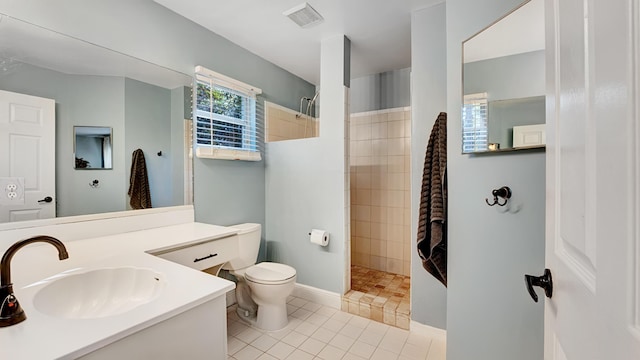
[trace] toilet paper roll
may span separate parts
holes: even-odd
[[[312,230],[310,234],[310,242],[321,246],[327,246],[329,241],[329,234],[325,231],[316,229],[312,229]]]

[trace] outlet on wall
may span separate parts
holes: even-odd
[[[0,177],[0,205],[24,205],[24,178],[18,177]]]

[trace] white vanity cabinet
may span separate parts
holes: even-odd
[[[177,209],[149,209],[123,214],[119,213],[31,222],[9,229],[0,228],[0,253],[19,240],[39,234],[47,234],[62,240],[69,253],[69,258],[60,262],[47,246],[27,246],[12,261],[12,272],[16,293],[29,319],[21,323],[0,329],[0,358],[21,360],[44,359],[72,360],[135,359],[173,360],[178,359],[201,360],[223,360],[227,359],[226,292],[234,290],[234,283],[200,271],[223,264],[238,255],[238,238],[236,229],[193,222],[193,209],[181,207]],[[85,271],[124,267],[148,269],[163,275],[164,287],[153,300],[124,313],[101,317],[80,319],[48,315],[40,311],[34,301],[35,295],[48,284],[45,280],[55,281],[69,270]]]
[[[212,300],[135,333],[129,336],[79,358],[83,360],[138,359],[170,360],[182,358],[189,359],[225,360],[227,356],[226,311],[226,299],[223,295]],[[221,265],[238,255],[238,235],[230,235],[225,237],[205,240],[161,250],[148,251],[149,254],[198,270],[202,270]]]
[[[185,359],[194,360],[227,360],[227,345],[226,320],[221,319],[221,314],[226,314],[226,301],[224,295],[190,309],[185,312],[153,325],[97,350],[78,358],[84,360],[142,359],[165,360]]]
[[[230,260],[238,255],[238,235],[231,235],[223,238],[211,239],[196,243],[170,249],[148,252],[151,254],[173,262],[199,270],[203,270],[220,265]]]

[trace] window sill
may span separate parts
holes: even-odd
[[[500,154],[516,152],[525,152],[542,151],[546,151],[546,147],[545,143],[540,145],[526,146],[506,148],[503,148],[495,150],[482,150],[470,152],[463,152],[462,155],[479,155],[496,154]]]
[[[196,156],[199,158],[209,159],[230,160],[255,161],[262,161],[261,153],[257,151],[242,150],[226,149],[222,148],[206,147],[196,147]]]

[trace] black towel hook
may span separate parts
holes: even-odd
[[[488,198],[485,198],[486,203],[490,206],[498,205],[501,206],[505,206],[507,203],[509,198],[511,197],[512,193],[510,188],[506,186],[500,187],[502,188],[492,190],[493,199],[493,203],[489,202]],[[502,204],[499,199],[500,198],[504,199],[504,201]]]

